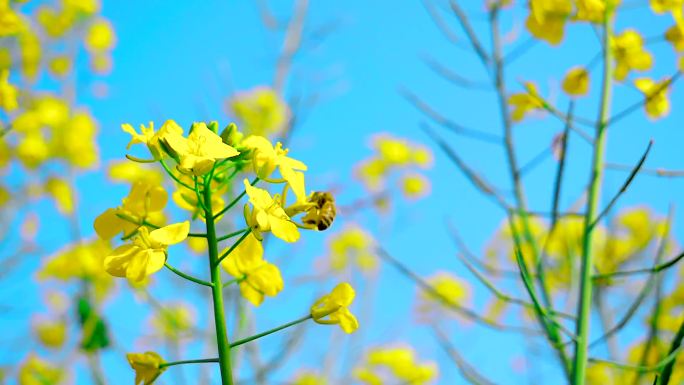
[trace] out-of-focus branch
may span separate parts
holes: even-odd
[[[410,91],[400,87],[399,92],[406,100],[427,117],[434,122],[448,129],[457,134],[479,140],[485,142],[499,144],[501,143],[501,138],[496,135],[491,134],[474,129],[466,127],[445,117],[438,112],[427,103]]]
[[[281,52],[276,64],[275,74],[273,84],[273,88],[277,93],[282,94],[284,89],[285,84],[292,65],[292,59],[300,47],[305,20],[309,4],[309,0],[297,0],[295,3],[294,13],[287,27]]]
[[[640,172],[644,175],[646,175],[669,178],[684,177],[684,170],[670,170],[659,168],[642,168]],[[623,171],[631,171],[633,168],[633,166],[623,164],[613,163],[606,163],[606,168],[609,169]]]
[[[486,196],[494,200],[497,205],[506,211],[508,211],[509,207],[505,199],[494,187],[463,161],[459,155],[439,136],[425,123],[420,126],[430,137],[445,153],[461,171],[474,186]]]
[[[470,43],[483,65],[488,69],[491,62],[491,59],[484,49],[475,32],[470,23],[468,16],[460,6],[456,0],[450,0],[450,6],[466,35]]]
[[[433,330],[440,345],[455,364],[464,378],[470,383],[476,385],[494,385],[494,382],[490,381],[480,373],[462,357],[443,331],[439,329],[438,325],[433,325]]]
[[[411,270],[380,247],[376,247],[376,252],[379,257],[392,265],[403,275],[416,283],[419,288],[432,296],[442,300],[441,305],[472,321],[495,330],[515,332],[531,335],[538,335],[543,333],[541,331],[519,326],[509,326],[499,324],[480,315],[475,311],[459,305],[455,303],[449,298],[445,297],[430,284]]]
[[[491,91],[491,85],[481,82],[476,82],[471,80],[456,73],[442,64],[440,63],[431,56],[425,54],[422,58],[426,65],[438,75],[455,85],[463,88],[480,90]]]
[[[511,270],[505,270],[487,263],[478,258],[476,254],[471,251],[456,228],[451,222],[447,221],[447,228],[452,239],[456,244],[457,248],[469,259],[471,263],[477,266],[481,269],[491,274],[499,276],[504,276],[508,278],[519,278],[519,272]]]

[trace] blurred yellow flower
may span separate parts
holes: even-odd
[[[13,35],[18,33],[24,28],[24,23],[21,18],[10,6],[9,1],[3,1],[0,5],[0,37],[5,37]]]
[[[430,193],[431,186],[430,181],[426,177],[421,174],[416,173],[412,173],[404,176],[401,184],[402,192],[406,198],[411,199],[417,199],[422,198],[426,196]]]
[[[65,55],[59,55],[54,57],[49,61],[48,66],[50,73],[57,77],[64,77],[70,73],[72,67],[72,63],[71,58]]]
[[[354,315],[350,312],[348,308],[354,300],[355,292],[350,284],[345,282],[339,284],[332,290],[330,294],[325,295],[315,302],[311,308],[311,315],[314,321],[320,324],[339,324],[345,333],[351,333],[358,329],[359,325],[358,321]]]
[[[181,136],[183,133],[183,128],[178,125],[174,120],[167,120],[162,126],[158,132],[154,132],[154,126],[153,122],[149,122],[149,127],[140,124],[141,134],[137,133],[131,124],[122,124],[121,128],[125,132],[133,136],[126,148],[130,149],[132,145],[140,143],[146,145],[155,160],[159,160],[163,158],[166,153],[160,142],[161,139],[172,135],[176,135]]]
[[[232,147],[224,144],[220,136],[210,130],[205,123],[201,122],[193,124],[191,131],[187,138],[178,133],[164,135],[164,141],[180,160],[178,170],[184,173],[201,176],[209,172],[213,167],[217,160],[229,158],[239,155],[239,152]]]
[[[290,112],[287,105],[273,89],[265,87],[257,87],[247,92],[239,93],[229,101],[230,108],[235,116],[241,123],[241,128],[249,135],[255,135],[268,137],[272,135],[279,134],[288,124],[290,117]]]
[[[150,232],[146,227],[139,228],[131,243],[120,246],[105,257],[104,264],[107,272],[116,277],[125,277],[134,282],[140,282],[148,276],[160,270],[166,261],[168,246],[181,242],[188,237],[190,223],[186,221],[159,228]]]
[[[525,83],[526,92],[511,94],[508,99],[508,103],[512,106],[513,110],[511,113],[513,121],[517,122],[522,121],[525,116],[528,112],[540,109],[543,109],[544,105],[542,100],[539,95],[536,85],[530,82]]]
[[[470,288],[464,281],[447,272],[439,272],[426,279],[426,280],[434,290],[434,294],[433,292],[420,291],[420,296],[421,302],[418,307],[419,311],[430,311],[435,303],[440,304],[447,304],[461,306],[470,298]]]
[[[113,27],[109,21],[104,19],[97,19],[88,26],[84,42],[86,48],[91,52],[97,53],[99,52],[112,50],[116,42],[116,38]]]
[[[264,250],[262,244],[253,234],[249,234],[221,263],[222,267],[232,276],[239,280],[239,285],[242,296],[256,306],[259,306],[263,301],[265,296],[275,296],[284,288],[284,284],[279,268],[263,259]]]
[[[296,225],[291,220],[284,210],[278,198],[274,199],[265,189],[253,187],[246,178],[244,181],[245,190],[249,198],[249,202],[252,206],[251,211],[248,204],[245,203],[244,214],[247,225],[251,228],[253,233],[257,239],[262,239],[261,232],[271,231],[277,237],[289,243],[296,242],[300,235]]]
[[[526,21],[526,27],[531,34],[538,39],[546,41],[553,45],[559,44],[563,40],[565,24],[569,17],[572,11],[572,2],[569,0],[530,0],[530,12]]]
[[[166,369],[159,366],[165,362],[160,355],[154,352],[149,351],[144,353],[128,353],[126,357],[131,367],[135,372],[135,385],[151,385],[157,377]]]
[[[673,48],[677,51],[684,51],[684,26],[674,25],[665,31],[665,39],[672,44]]]
[[[274,147],[269,140],[264,137],[252,135],[244,139],[241,143],[241,145],[251,150],[251,154],[254,171],[260,179],[269,181],[272,173],[278,168],[282,178],[287,182],[297,198],[298,202],[306,201],[306,196],[304,178],[302,171],[307,170],[307,166],[302,162],[287,156],[289,151],[288,149],[283,149],[282,144],[278,141]]]
[[[606,0],[576,0],[577,12],[574,19],[581,21],[585,21],[593,23],[601,23],[604,19],[606,4]],[[621,0],[608,0],[610,2],[619,1]]]
[[[73,191],[72,186],[66,180],[53,177],[49,177],[46,181],[44,186],[45,190],[55,201],[58,211],[65,215],[73,214],[74,209],[75,191]]]
[[[582,96],[586,95],[589,90],[590,81],[589,72],[583,67],[574,67],[568,71],[562,83],[562,87],[565,92],[569,95],[574,96]]]
[[[192,329],[195,321],[194,316],[188,305],[182,304],[174,304],[157,309],[150,321],[151,326],[153,330],[165,338],[173,341],[177,341],[186,333]]]
[[[378,261],[376,255],[372,252],[375,244],[373,238],[359,227],[355,225],[348,225],[340,232],[332,236],[329,243],[329,255],[331,268],[336,271],[341,271],[346,269],[351,266],[357,267],[362,271],[368,272],[373,271],[378,267]]]
[[[22,364],[19,369],[18,376],[18,381],[19,385],[56,385],[62,382],[64,375],[64,371],[59,367],[32,354],[30,354]]]
[[[382,385],[385,383],[380,376],[372,371],[371,369],[363,367],[359,367],[354,369],[352,373],[353,377],[359,381],[366,385]]]
[[[199,203],[196,193],[182,186],[178,186],[177,190],[172,194],[172,198],[178,207],[191,212],[192,218],[202,218],[204,221],[205,211]],[[220,194],[216,193],[211,195],[211,205],[213,214],[215,214],[222,210],[225,204],[224,200]],[[191,181],[189,185],[194,184]],[[186,179],[181,177],[181,180]]]
[[[2,70],[0,73],[0,108],[4,109],[7,112],[12,112],[18,108],[18,100],[17,102],[18,91],[15,86],[9,83],[9,70]]]
[[[158,169],[146,167],[144,164],[124,160],[122,161],[110,163],[108,167],[108,175],[111,180],[126,182],[133,184],[137,182],[146,182],[150,185],[161,185],[164,179],[163,174]]]
[[[127,237],[136,232],[145,220],[151,220],[154,222],[164,217],[162,211],[166,204],[168,197],[167,193],[163,187],[151,185],[143,182],[136,182],[132,187],[128,196],[122,200],[122,206],[108,209],[94,220],[94,228],[99,237],[103,239],[110,239],[118,234],[123,232],[123,236]]]
[[[86,242],[81,242],[67,246],[50,257],[46,258],[41,269],[36,273],[39,280],[50,279],[54,279],[67,282],[72,280],[79,281],[87,280],[91,285],[96,298],[100,299],[104,298],[113,285],[113,280],[111,276],[104,271],[104,256],[112,250],[107,243],[100,240],[93,240]]]
[[[611,37],[610,44],[615,56],[615,63],[614,78],[619,81],[625,80],[631,71],[645,71],[651,68],[653,64],[653,58],[651,54],[644,49],[644,42],[642,36],[636,30],[628,29],[618,35]]]
[[[683,20],[684,4],[684,0],[650,0],[650,6],[654,13],[659,14],[669,12],[678,24],[684,27],[682,24]]]
[[[294,385],[328,385],[329,383],[326,378],[322,375],[317,374],[312,372],[305,372],[297,375],[295,379],[289,384]]]
[[[667,115],[670,110],[670,102],[667,93],[670,81],[667,79],[657,82],[649,78],[639,78],[634,81],[634,85],[643,93],[646,99],[645,108],[647,115],[652,119],[657,119]]]
[[[55,321],[43,321],[34,325],[34,331],[41,344],[49,348],[58,348],[62,347],[66,339],[67,330],[67,326],[65,322],[61,320],[57,320]]]

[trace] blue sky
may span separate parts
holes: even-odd
[[[398,202],[389,218],[369,212],[346,219],[342,214],[336,226],[353,221],[361,224],[379,239],[385,249],[424,276],[445,269],[470,280],[474,287],[473,307],[483,310],[489,295],[458,262],[443,222],[448,218],[457,226],[473,251],[481,251],[503,219],[503,213],[478,193],[418,127],[427,120],[397,92],[402,88],[411,90],[456,122],[498,136],[501,128],[494,92],[460,89],[435,75],[422,60],[429,55],[463,76],[483,82],[489,79],[474,54],[448,42],[440,33],[419,1],[401,2],[352,0],[345,2],[312,2],[307,21],[307,32],[336,21],[340,27],[328,39],[297,56],[289,91],[301,89],[325,93],[325,97],[298,127],[290,144],[293,155],[309,164],[308,185],[320,188],[341,184],[346,187],[338,199],[343,205],[365,194],[352,177],[353,164],[371,155],[367,143],[372,133],[387,132],[433,146],[436,164],[428,173],[433,185],[431,197],[414,203]],[[185,126],[197,120],[219,120],[222,125],[229,122],[224,102],[231,93],[271,82],[282,35],[263,28],[255,4],[245,1],[155,2],[108,1],[102,13],[114,23],[118,39],[112,75],[99,80],[108,84],[109,96],[99,100],[88,93],[87,78],[78,102],[87,105],[100,122],[99,141],[103,163],[122,158],[128,137],[119,129],[121,123],[139,124],[174,119]],[[330,330],[310,324],[303,349],[274,377],[285,381],[299,367],[320,368],[322,354],[342,343],[359,352],[359,346],[403,342],[416,346],[420,356],[440,363],[440,384],[462,383],[457,371],[437,345],[429,329],[414,322],[411,312],[416,287],[389,266],[382,266],[379,281],[359,291],[359,301],[374,303],[372,316],[363,314],[361,336],[346,340],[339,334],[329,338]],[[607,160],[634,165],[652,137],[656,141],[645,167],[684,168],[680,147],[684,140],[679,87],[672,94],[673,110],[668,118],[652,123],[639,111],[609,130]],[[600,47],[588,25],[573,25],[567,29],[567,38],[559,48],[538,43],[507,69],[510,91],[520,91],[519,81],[532,80],[563,110],[568,102],[559,92],[559,80],[570,66],[588,63]],[[337,283],[289,284],[296,276],[310,272],[316,258],[324,254],[326,233],[306,235],[303,243],[291,249],[276,241],[267,249],[274,260],[283,261],[287,290],[255,311],[259,331],[301,316],[315,296]],[[511,368],[528,354],[525,339],[453,321],[448,330],[457,349],[496,383],[513,384],[529,383],[525,375]],[[118,347],[103,356],[109,378],[133,379],[121,352],[156,348],[140,339],[148,310],[121,287],[121,297],[105,308],[117,333]],[[451,134],[433,125],[460,155],[503,190],[510,189],[502,146]],[[682,207],[684,181],[639,175],[617,206],[649,205],[663,216],[670,203]],[[90,236],[94,217],[126,195],[126,186],[110,186],[102,172],[93,172],[79,178],[81,224],[85,234]],[[524,164],[546,147],[563,126],[559,121],[548,117],[531,119],[514,128],[520,163]],[[564,208],[577,200],[587,179],[591,152],[575,135],[570,142],[570,166],[562,201]],[[523,178],[532,210],[548,211],[555,163],[550,157]],[[646,36],[655,36],[671,25],[668,17],[654,17],[646,7],[627,10],[618,17],[617,31],[633,25]],[[649,75],[660,78],[673,73],[675,58],[667,43],[649,45],[657,58],[655,68]],[[20,277],[37,266],[33,260],[14,275],[6,290],[18,290],[38,302],[42,289]],[[535,377],[559,383],[557,370],[538,340]],[[505,12],[502,29],[523,34],[515,45],[528,39],[521,23],[527,12],[521,4]],[[46,250],[57,250],[69,237],[63,229],[45,227],[40,237]],[[480,2],[466,2],[477,32],[489,43],[485,11]],[[578,103],[578,115],[595,117],[599,72],[592,74],[592,94]],[[628,86],[616,85],[614,112],[638,100],[640,94]],[[171,301],[180,299],[174,278],[166,275],[154,292],[159,298]],[[608,170],[602,202],[607,202],[621,185],[627,173]],[[27,334],[25,310],[7,321]],[[279,1],[273,12],[282,20],[290,13],[289,4]],[[262,345],[264,352],[279,345],[283,335],[268,338]],[[680,240],[682,211],[676,211],[674,234]],[[203,354],[195,343],[183,354],[194,357]],[[45,203],[37,208],[48,218],[57,216]],[[183,262],[201,272],[203,260]],[[463,37],[454,19],[445,13],[445,20]],[[79,371],[76,384],[88,384],[90,379]],[[339,359],[338,374],[349,368],[349,363]],[[201,328],[208,321],[197,303]],[[198,301],[198,293],[182,292],[189,300]],[[11,355],[1,354],[0,363],[13,362]],[[626,341],[636,335],[629,330]]]

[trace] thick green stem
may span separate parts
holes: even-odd
[[[610,39],[612,35],[613,22],[612,11],[608,6],[604,20],[603,53],[604,66],[600,107],[596,130],[590,183],[588,189],[587,208],[585,216],[585,232],[582,244],[582,258],[580,274],[580,295],[578,309],[576,329],[577,341],[575,347],[573,378],[573,385],[584,385],[588,360],[588,352],[592,296],[593,287],[592,272],[594,266],[592,248],[593,232],[597,215],[601,189],[601,184],[604,165],[604,156],[606,136],[606,130],[611,101],[613,70],[613,53],[610,47]]]
[[[223,295],[223,287],[221,279],[221,268],[218,262],[218,248],[214,218],[211,205],[211,191],[210,186],[205,186],[203,193],[204,201],[206,208],[205,214],[207,235],[207,242],[209,253],[209,262],[212,287],[212,294],[214,315],[220,371],[221,373],[222,385],[232,385],[233,383],[231,368],[230,345],[227,330],[224,312]]]

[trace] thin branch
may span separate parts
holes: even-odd
[[[641,174],[662,177],[668,177],[672,178],[679,177],[684,177],[684,170],[670,170],[659,168],[641,168]],[[623,164],[611,163],[606,163],[605,166],[608,170],[609,169],[624,171],[631,171],[633,168],[633,166]]]
[[[681,74],[679,70],[664,82],[658,86],[655,90],[644,97],[644,99],[631,105],[610,118],[606,121],[606,126],[609,126],[626,117],[656,97],[667,88],[675,82],[677,81]]]
[[[595,227],[600,221],[612,208],[620,197],[625,193],[645,162],[653,144],[653,140],[650,140],[648,145],[644,153],[631,172],[616,195],[614,196],[608,204],[599,214],[590,225],[591,228]]]
[[[436,338],[440,345],[455,364],[464,378],[473,385],[494,385],[495,383],[489,380],[480,373],[461,356],[445,334],[435,325],[433,328]]]
[[[428,118],[434,122],[450,130],[456,134],[489,143],[500,144],[502,139],[496,135],[491,134],[463,126],[445,117],[435,110],[427,103],[410,91],[404,88],[400,88],[399,93],[412,105],[421,112]]]
[[[185,279],[204,286],[213,287],[213,283],[209,282],[196,278],[181,271],[173,267],[166,262],[165,261],[164,266],[171,271],[181,277]]]
[[[475,171],[468,166],[444,140],[433,131],[427,124],[423,123],[421,127],[428,135],[445,153],[454,163],[474,186],[485,195],[491,198],[502,208],[508,212],[508,205],[506,202],[504,197],[499,193],[485,180]]]
[[[308,10],[309,0],[299,0],[295,2],[293,15],[287,27],[281,52],[276,64],[276,68],[273,83],[273,88],[278,94],[282,94],[284,89],[285,83],[291,68],[293,58],[300,46],[304,27],[305,18]]]
[[[427,55],[423,55],[422,59],[428,67],[438,75],[455,85],[464,88],[491,91],[491,86],[486,83],[475,82],[456,73],[442,64],[440,63],[431,56]]]
[[[489,64],[491,63],[491,59],[484,49],[469,21],[469,16],[465,13],[456,0],[450,0],[450,6],[466,35],[471,45],[485,68],[489,68]]]
[[[445,297],[430,284],[392,256],[380,247],[376,247],[376,252],[379,257],[392,265],[403,275],[416,283],[419,288],[432,296],[442,300],[441,305],[472,321],[477,322],[492,329],[502,331],[509,331],[527,334],[542,334],[541,331],[518,326],[511,326],[501,325],[478,314],[477,312],[454,303],[451,299]]]

